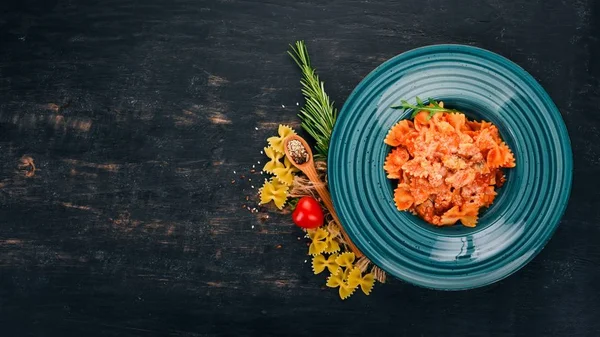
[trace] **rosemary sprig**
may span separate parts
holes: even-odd
[[[422,111],[428,111],[429,113],[428,119],[432,118],[436,113],[443,112],[450,112],[459,113],[460,111],[454,109],[450,109],[440,106],[438,102],[432,98],[428,98],[428,102],[424,103],[417,95],[416,99],[417,105],[410,104],[405,100],[401,100],[401,105],[390,106],[394,109],[400,109],[407,110],[412,109],[413,111],[411,118],[413,118]]]
[[[288,53],[299,67],[302,73],[301,86],[302,84],[302,93],[305,99],[305,104],[300,110],[299,116],[301,120],[301,125],[304,130],[315,139],[316,143],[315,148],[318,156],[326,159],[330,140],[337,115],[337,112],[325,91],[324,84],[319,78],[314,69],[311,67],[309,55],[304,41],[297,41],[294,46],[290,45],[291,49]]]

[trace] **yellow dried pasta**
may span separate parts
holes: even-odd
[[[347,282],[349,287],[355,288],[360,285],[361,289],[365,295],[369,295],[374,285],[374,277],[373,273],[369,273],[363,276],[360,269],[355,267],[349,273]]]
[[[343,282],[340,284],[339,291],[339,295],[342,300],[344,300],[349,297],[355,292],[356,288],[357,287],[350,287],[347,283]]]
[[[335,288],[347,280],[350,270],[351,269],[347,268],[342,271],[342,268],[339,268],[337,274],[332,274],[328,277],[326,285],[327,286],[331,288]]]
[[[309,249],[309,255],[314,255],[323,253],[326,248],[327,248],[327,243],[323,241],[314,241],[310,244]]]
[[[278,137],[276,136],[268,138],[267,140],[270,146],[276,151],[280,153],[285,153],[284,146],[284,141],[288,136],[296,134],[293,129],[286,125],[279,125],[278,130]]]
[[[308,229],[307,232],[307,237],[311,239],[312,240],[323,240],[327,238],[328,234],[329,233],[322,228],[317,228],[315,229]]]
[[[278,209],[282,209],[285,204],[287,197],[289,186],[282,184],[274,178],[269,181],[265,180],[263,187],[259,190],[260,196],[260,204],[265,204],[273,201]]]
[[[331,222],[325,227],[329,235],[326,240],[327,244],[328,244],[327,247],[324,252],[330,254],[339,252],[341,249],[340,244],[337,238],[340,234],[340,231],[338,227],[335,223]]]
[[[264,152],[266,156],[270,159],[263,167],[263,171],[273,174],[274,169],[280,168],[284,168],[284,164],[279,160],[284,156],[284,154],[276,151],[271,147],[270,146],[264,148]]]
[[[352,252],[346,252],[339,255],[340,256],[336,259],[336,263],[340,266],[343,267],[350,268],[354,262],[355,258],[355,254]]]
[[[323,255],[320,254],[313,257],[312,264],[314,274],[319,274],[327,268],[331,274],[337,274],[339,270],[339,267],[335,261],[337,254],[332,254],[327,258]]]
[[[371,292],[374,286],[375,281],[375,277],[373,273],[372,272],[367,274],[362,278],[360,283],[360,287],[364,294],[368,296]]]
[[[326,286],[332,288],[338,288],[339,296],[343,300],[351,296],[359,286],[365,295],[369,295],[374,287],[375,279],[373,272],[368,273],[363,276],[360,268],[352,264],[355,258],[354,253],[347,252],[339,255],[335,260],[337,268],[327,279]],[[335,254],[330,256],[327,260],[321,255],[317,256],[318,260],[317,264],[318,264],[321,271],[325,270],[324,261],[330,261]],[[344,266],[340,265],[341,262]]]
[[[334,253],[339,252],[341,248],[339,244],[335,238],[334,238],[330,233],[326,240],[327,246],[325,250],[324,249],[324,253],[330,254]]]
[[[321,228],[317,228],[313,233],[309,232],[309,236],[311,236],[312,241],[309,247],[309,255],[315,255],[323,253],[326,248],[327,248],[327,244],[326,240],[328,236],[328,232]]]
[[[371,277],[372,281],[368,289],[369,284],[368,280],[363,281],[363,278],[361,278],[360,269],[352,266],[345,268],[339,268],[337,274],[333,274],[328,277],[326,284],[327,287],[334,288],[339,287],[338,292],[341,299],[344,300],[352,295],[355,291],[358,286],[364,284],[366,288],[361,288],[365,294],[369,294],[373,286],[374,279]]]
[[[283,167],[279,167],[274,169],[273,172],[278,180],[282,183],[288,186],[291,186],[293,182],[294,176],[293,174],[299,170],[289,161],[287,157],[284,158],[284,163]]]

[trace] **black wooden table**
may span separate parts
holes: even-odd
[[[0,285],[0,336],[301,336],[365,336],[369,334],[407,336],[600,336],[600,0],[374,1],[127,0],[97,1],[57,0],[5,0],[0,3]],[[559,228],[543,252],[521,271],[494,285],[467,292],[443,292],[420,289],[397,280],[376,287],[370,297],[358,294],[343,303],[332,290],[324,288],[324,277],[312,275],[300,231],[291,225],[289,214],[252,213],[241,207],[254,196],[262,178],[249,172],[260,160],[265,138],[273,134],[279,122],[298,127],[296,102],[301,102],[298,71],[285,53],[290,42],[305,39],[314,62],[339,108],[356,84],[378,64],[399,53],[419,46],[441,43],[459,43],[482,47],[506,56],[525,68],[545,87],[558,106],[569,130],[574,153],[574,183],[569,206]]]

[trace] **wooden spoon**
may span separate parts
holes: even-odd
[[[301,137],[297,135],[290,135],[284,141],[284,146],[285,154],[289,161],[297,168],[305,174],[314,185],[320,197],[340,229],[340,231],[344,240],[358,259],[363,256],[362,252],[354,245],[343,228],[332,203],[330,195],[326,188],[324,183],[320,180],[315,167],[312,152],[306,141]],[[307,160],[303,163],[298,164],[290,153],[289,151],[288,144],[291,140],[298,140],[302,145],[308,154]]]

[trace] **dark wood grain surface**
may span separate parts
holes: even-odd
[[[443,0],[368,1],[130,0],[94,1],[60,0],[5,0],[0,3],[0,309],[0,336],[363,336],[367,335],[422,336],[600,336],[600,0],[447,1]],[[467,292],[443,292],[421,289],[396,280],[376,287],[370,297],[359,294],[342,303],[335,292],[324,288],[324,277],[312,275],[300,231],[292,226],[288,214],[251,213],[241,207],[256,193],[261,177],[248,171],[260,160],[264,141],[282,122],[298,127],[296,102],[301,102],[298,72],[285,53],[288,43],[305,38],[314,62],[338,107],[366,74],[389,57],[418,46],[440,43],[460,43],[482,47],[508,57],[529,71],[547,90],[560,109],[571,136],[575,165],[572,197],[560,227],[543,252],[521,271],[494,285]]]

